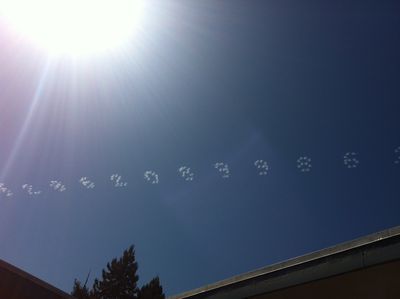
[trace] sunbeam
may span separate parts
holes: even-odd
[[[6,177],[9,170],[15,162],[16,157],[20,150],[22,144],[27,134],[28,130],[31,126],[33,118],[40,105],[41,98],[45,85],[48,75],[49,69],[52,61],[48,58],[44,66],[36,88],[33,97],[31,101],[24,121],[13,145],[11,150],[10,155],[7,159],[5,165],[0,173],[0,181],[3,181]]]

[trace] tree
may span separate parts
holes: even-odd
[[[82,286],[80,281],[76,279],[74,281],[73,291],[70,294],[78,299],[90,299],[89,291],[87,287],[86,288],[86,284]]]
[[[73,289],[71,295],[79,299],[166,299],[158,276],[154,278],[148,283],[144,285],[139,289],[137,283],[139,278],[137,274],[138,266],[135,256],[134,246],[130,246],[119,259],[114,258],[111,263],[107,263],[106,268],[102,270],[102,276],[101,280],[95,279],[92,289],[90,291],[86,286],[90,273],[90,271],[83,286],[79,280],[75,279]]]
[[[137,286],[138,277],[137,273],[138,265],[135,259],[135,254],[134,247],[130,245],[129,249],[125,250],[122,257],[118,259],[114,258],[111,262],[107,264],[106,270],[102,269],[102,280],[95,279],[92,292],[95,298],[102,299],[137,299],[139,290]]]
[[[157,277],[153,278],[149,283],[142,286],[139,292],[139,294],[138,298],[141,299],[165,299],[165,295],[164,295],[162,287],[160,283],[158,275]]]

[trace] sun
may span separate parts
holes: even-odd
[[[135,32],[143,17],[142,12],[143,0],[0,0],[0,16],[16,35],[51,54],[60,55],[84,55],[113,50],[126,43],[134,36]]]

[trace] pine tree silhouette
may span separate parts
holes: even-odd
[[[78,299],[89,299],[91,298],[90,295],[88,288],[87,289],[86,284],[82,286],[80,281],[76,279],[74,281],[73,291],[72,289],[71,295],[77,298]]]
[[[139,299],[165,299],[165,295],[164,295],[162,287],[160,284],[159,278],[158,276],[154,278],[147,284],[143,285],[139,292]]]
[[[78,299],[166,299],[158,276],[154,278],[148,283],[144,285],[140,289],[136,286],[139,278],[137,274],[138,266],[135,257],[134,245],[133,245],[124,251],[122,257],[113,259],[111,263],[107,263],[106,268],[102,270],[102,276],[101,280],[95,279],[92,290],[89,290],[86,286],[90,273],[90,271],[83,286],[79,280],[75,279],[73,289],[72,293],[70,294]]]
[[[134,246],[132,246],[123,252],[123,256],[117,260],[115,257],[102,272],[102,280],[95,279],[92,293],[96,299],[137,299],[139,290],[137,286],[138,277],[137,273],[138,265],[135,259],[135,255]]]

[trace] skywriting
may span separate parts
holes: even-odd
[[[343,165],[344,169],[353,169],[359,167],[360,161],[356,152],[346,152],[343,156]],[[297,159],[296,164],[297,170],[302,173],[307,173],[312,171],[312,161],[311,157],[305,156],[301,156]],[[192,182],[195,178],[195,173],[190,166],[180,166],[177,170],[178,176],[182,178],[184,182]],[[229,165],[224,162],[217,162],[212,165],[222,179],[229,179],[231,175],[231,171]],[[270,173],[270,167],[267,161],[262,159],[254,160],[254,165],[256,173],[260,176],[265,176]],[[156,185],[160,183],[160,176],[155,170],[145,170],[143,177],[146,182],[152,185]],[[109,180],[112,186],[116,188],[128,188],[128,182],[124,181],[123,176],[117,173],[111,175]],[[63,192],[67,191],[67,187],[61,180],[53,180],[49,181],[49,191]],[[29,196],[40,196],[44,191],[34,189],[34,186],[26,183],[21,186],[22,191]],[[84,189],[94,189],[97,185],[89,178],[85,176],[79,179],[78,182]],[[14,196],[14,192],[4,183],[0,183],[0,194],[3,197],[10,198]],[[400,146],[394,150],[394,164],[400,164]]]
[[[391,227],[400,225],[400,79],[400,1],[251,1],[179,0],[117,1],[106,0],[68,1],[31,1],[5,0],[0,10],[0,259],[7,261],[68,292],[75,278],[84,280],[89,269],[99,278],[103,264],[133,243],[137,249],[142,281],[159,274],[168,295],[174,294]],[[127,2],[140,2],[133,16]]]

